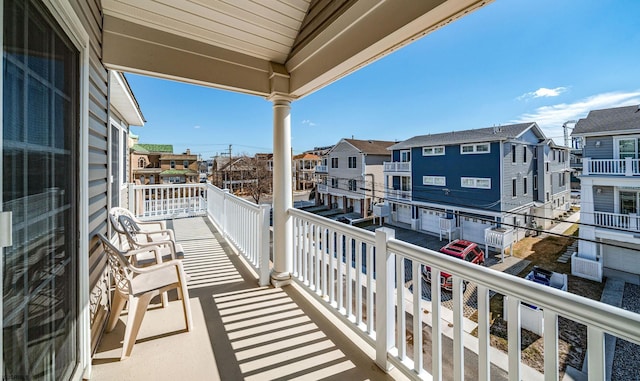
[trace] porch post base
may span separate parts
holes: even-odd
[[[287,272],[283,273],[280,273],[272,272],[271,277],[271,283],[273,287],[278,288],[288,285],[292,283],[292,279],[291,274]]]

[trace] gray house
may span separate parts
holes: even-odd
[[[635,106],[622,107],[591,111],[586,118],[579,120],[572,134],[573,138],[581,138],[583,143],[583,171],[580,177],[581,189],[581,217],[580,240],[577,254],[573,255],[572,266],[573,274],[600,281],[603,276],[616,276],[624,278],[629,281],[640,285],[640,106]]]
[[[395,143],[388,141],[342,139],[331,149],[323,159],[323,165],[316,167],[316,171],[320,177],[321,182],[318,188],[319,203],[335,208],[341,209],[346,213],[359,214],[360,218],[366,218],[370,217],[373,203],[382,198],[383,161],[391,159],[391,155],[387,148]]]

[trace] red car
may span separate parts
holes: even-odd
[[[462,240],[458,239],[458,240],[453,241],[443,247],[439,250],[440,252],[465,261],[481,265],[484,265],[484,252],[479,248],[477,244],[470,241]],[[452,290],[452,275],[441,271],[440,278],[440,283],[443,288],[450,291]],[[431,269],[427,266],[423,266],[422,271],[422,276],[427,282],[431,282]],[[463,282],[463,290],[466,290],[466,282]]]

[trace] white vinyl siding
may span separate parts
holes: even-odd
[[[446,178],[443,176],[423,176],[423,185],[444,186],[446,186]]]
[[[466,188],[492,189],[491,188],[491,179],[489,178],[478,178],[466,177],[462,177],[461,180],[461,187]]]

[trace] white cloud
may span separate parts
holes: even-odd
[[[566,92],[569,89],[566,87],[558,87],[551,89],[542,87],[534,91],[526,93],[516,98],[519,100],[526,100],[531,98],[550,97],[554,97],[558,96],[562,93]]]
[[[316,123],[315,123],[310,120],[306,119],[301,122],[303,123],[301,124],[306,125],[311,127],[316,126]]]
[[[195,124],[194,129],[199,129],[202,127],[198,125],[196,125]]]
[[[633,92],[612,92],[599,94],[582,99],[572,103],[562,103],[554,105],[540,107],[530,113],[526,113],[511,121],[512,123],[532,122],[536,122],[543,130],[546,136],[554,139],[556,143],[564,145],[562,124],[570,120],[576,120],[586,117],[589,111],[594,110],[633,105],[640,104],[640,90]]]

